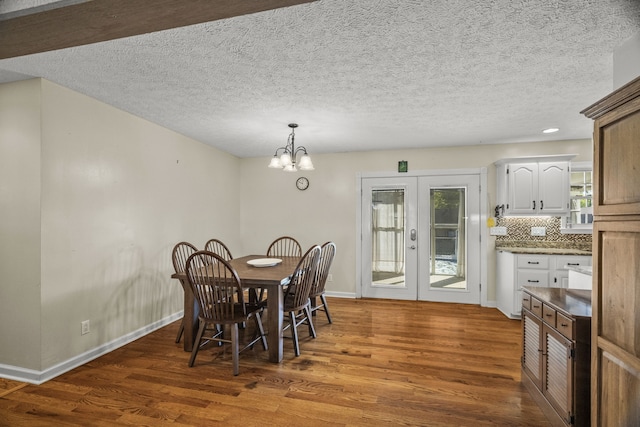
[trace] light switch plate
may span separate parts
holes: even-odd
[[[546,227],[531,227],[531,236],[546,236]]]
[[[490,235],[496,236],[497,235],[507,235],[507,228],[503,226],[498,226],[496,227],[491,227],[490,230]]]

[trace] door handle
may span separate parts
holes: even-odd
[[[412,241],[416,241],[417,237],[417,230],[415,229],[411,229],[410,232],[410,240]]]
[[[416,248],[416,246],[415,245],[411,245],[409,248],[413,250],[417,249]]]

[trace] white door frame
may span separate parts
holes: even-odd
[[[362,238],[361,234],[362,226],[362,178],[386,178],[404,176],[413,176],[417,177],[424,176],[465,175],[476,174],[480,175],[480,232],[481,236],[480,251],[480,278],[481,282],[480,301],[480,306],[488,306],[487,291],[488,286],[487,255],[488,229],[484,225],[488,218],[488,194],[487,189],[488,185],[487,168],[484,167],[480,168],[456,169],[429,170],[413,171],[405,173],[389,172],[378,172],[356,173],[356,180],[356,253],[356,298],[362,298]]]

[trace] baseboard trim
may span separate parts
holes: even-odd
[[[355,299],[355,293],[341,292],[335,292],[325,291],[325,295],[330,297],[345,298]]]
[[[179,319],[183,317],[183,312],[181,311],[152,323],[100,346],[78,355],[42,371],[33,370],[16,366],[0,364],[0,377],[12,380],[25,382],[38,385],[43,383],[112,351],[136,340]]]

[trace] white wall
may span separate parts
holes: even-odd
[[[291,174],[267,168],[268,158],[241,159],[241,187],[242,199],[241,203],[242,245],[244,253],[264,253],[269,243],[277,236],[287,234],[296,237],[304,247],[330,240],[336,241],[338,251],[332,270],[334,281],[327,284],[327,292],[350,294],[355,294],[356,258],[356,208],[361,196],[356,193],[356,177],[358,173],[371,172],[397,172],[397,161],[407,160],[411,171],[438,169],[474,168],[487,167],[488,173],[490,202],[488,215],[492,217],[495,204],[495,161],[504,158],[527,156],[561,154],[578,154],[574,161],[592,161],[592,140],[573,140],[520,144],[480,145],[464,147],[348,153],[321,155],[313,154],[313,147],[309,147],[316,170]],[[488,301],[495,301],[495,257],[492,238],[488,244]],[[309,189],[301,192],[295,188],[295,179],[303,175],[310,179]]]
[[[640,33],[638,33],[628,39],[615,49],[613,55],[613,86],[614,90],[619,88],[636,78],[640,76]]]
[[[3,332],[0,338],[0,364],[12,365],[41,371],[179,312],[182,308],[182,287],[168,276],[173,272],[170,254],[175,243],[186,239],[201,248],[210,237],[221,237],[233,248],[239,246],[239,160],[232,156],[45,80],[1,84],[2,114],[0,158],[10,166],[0,173],[12,181],[2,196],[17,200],[20,211],[12,221],[22,226],[16,233],[8,236],[3,213],[1,249],[5,254],[27,237],[36,240],[23,257],[13,256],[11,265],[3,265],[0,322]],[[9,134],[33,146],[26,154],[21,154]],[[21,288],[35,281],[41,287],[24,299]],[[91,334],[80,336],[80,322],[91,320]],[[36,279],[24,280],[41,269]],[[6,324],[16,329],[5,335]],[[10,99],[4,95],[15,93]]]

